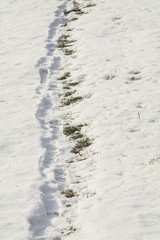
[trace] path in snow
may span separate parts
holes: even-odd
[[[46,41],[46,56],[41,57],[38,61],[36,66],[39,70],[40,80],[40,84],[38,88],[37,87],[37,92],[40,96],[40,102],[37,111],[36,116],[40,124],[41,130],[41,145],[44,150],[44,152],[39,161],[39,168],[43,183],[40,188],[41,194],[41,204],[34,210],[32,215],[28,218],[31,225],[30,229],[33,234],[31,238],[37,239],[39,235],[42,239],[45,234],[45,230],[50,226],[52,226],[52,222],[54,217],[56,218],[60,207],[58,202],[56,198],[56,191],[63,191],[64,172],[61,163],[57,163],[58,160],[59,150],[57,143],[58,139],[59,123],[59,119],[57,116],[58,107],[57,104],[57,88],[54,76],[53,76],[60,66],[61,62],[61,58],[55,55],[56,43],[59,37],[58,31],[58,27],[64,23],[63,13],[66,6],[65,4],[61,4],[58,9],[55,13],[55,17],[54,21],[50,23],[48,34]]]
[[[159,226],[160,209],[159,204],[159,174],[160,170],[159,163],[160,156],[159,143],[159,121],[160,117],[159,104],[159,55],[159,24],[160,6],[156,0],[151,1],[145,0],[137,2],[133,0],[101,0],[97,1],[93,9],[84,8],[90,14],[77,14],[73,12],[63,14],[65,8],[72,8],[76,1],[68,1],[64,4],[54,0],[54,10],[58,9],[52,18],[51,10],[53,6],[50,0],[42,0],[40,5],[39,0],[18,2],[8,0],[9,9],[5,2],[1,3],[4,26],[1,31],[4,38],[0,41],[3,56],[0,60],[3,69],[0,82],[2,91],[0,101],[1,107],[0,132],[3,139],[0,146],[1,154],[0,184],[1,188],[1,238],[9,240],[59,240],[63,239],[90,240],[129,240],[159,240],[160,235]],[[67,126],[78,126],[84,124],[81,133],[93,141],[91,146],[83,151],[78,155],[70,152],[77,143],[64,136],[63,129]],[[67,56],[57,46],[58,41],[62,34],[66,33],[70,32],[68,39],[73,43],[70,47],[71,55]],[[66,95],[68,85],[73,97],[81,97],[81,101],[61,107],[64,100],[69,99]],[[73,189],[75,196],[68,200],[62,193],[67,189]],[[65,72],[69,73],[67,79],[57,81]],[[44,45],[44,31],[49,25],[48,34]],[[61,27],[67,18],[74,19]],[[35,59],[38,59],[35,67]],[[10,70],[9,66],[15,66]]]
[[[40,84],[37,88],[36,91],[39,96],[40,103],[38,104],[38,108],[36,114],[37,120],[39,121],[41,129],[41,146],[44,151],[39,160],[39,168],[42,183],[40,187],[40,196],[39,200],[33,209],[29,217],[30,229],[30,239],[61,239],[65,232],[70,231],[72,220],[69,216],[68,211],[70,210],[66,208],[67,200],[62,193],[67,187],[69,183],[67,179],[68,178],[67,161],[66,161],[70,155],[70,146],[63,133],[63,126],[61,122],[63,119],[63,111],[60,110],[59,101],[59,87],[57,79],[62,62],[63,54],[59,52],[57,46],[64,30],[61,27],[67,20],[64,13],[67,6],[64,2],[60,5],[55,13],[55,17],[54,21],[50,23],[48,34],[46,41],[46,48],[47,50],[46,55],[41,57],[38,61],[36,65],[39,71],[40,80]],[[75,4],[74,1],[68,4],[72,9]]]
[[[43,77],[46,72],[41,69],[39,65],[46,65],[51,68],[47,70],[49,75],[57,68],[58,59],[51,59],[52,51],[55,47],[51,39],[55,37],[57,28],[61,21],[60,16],[65,5],[56,0],[31,0],[17,1],[7,0],[0,3],[0,21],[1,25],[0,32],[0,49],[1,54],[0,61],[1,68],[0,83],[0,107],[1,111],[0,126],[0,157],[1,161],[0,166],[0,207],[1,211],[0,218],[0,239],[13,240],[26,240],[28,237],[28,228],[33,234],[28,239],[34,239],[44,232],[45,228],[50,225],[50,214],[57,211],[58,205],[52,197],[50,204],[47,196],[47,192],[51,196],[53,191],[56,192],[57,186],[54,188],[48,185],[48,176],[44,168],[44,158],[48,157],[48,163],[46,163],[46,169],[50,164],[51,160],[50,156],[55,150],[54,143],[51,147],[51,138],[56,134],[58,125],[56,120],[50,123],[53,132],[50,137],[46,135],[48,126],[46,122],[42,118],[46,119],[52,105],[50,95],[47,96],[47,90],[48,75],[45,81]],[[40,74],[42,78],[41,86],[39,86],[39,79],[38,68],[40,68]],[[44,227],[40,233],[36,232],[40,225]],[[49,207],[52,202],[54,207],[51,212]],[[37,113],[38,122],[35,116],[36,111]],[[46,59],[42,59],[41,56],[45,56]],[[57,119],[53,115],[51,119]],[[53,14],[57,9],[56,16]],[[58,169],[55,172],[57,176]],[[39,108],[37,111],[37,103]],[[36,67],[36,61],[38,62]]]

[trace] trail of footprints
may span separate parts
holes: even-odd
[[[78,201],[77,199],[81,193],[77,193],[76,190],[68,188],[67,176],[68,172],[74,175],[73,170],[69,170],[69,165],[86,160],[83,150],[90,146],[92,142],[89,138],[82,133],[83,127],[88,125],[85,123],[75,126],[71,124],[69,118],[65,120],[65,124],[63,127],[63,132],[70,140],[76,142],[72,150],[71,150],[73,158],[65,162],[65,158],[62,162],[61,152],[63,147],[58,145],[59,139],[59,134],[61,126],[57,108],[55,105],[58,95],[60,100],[60,104],[64,111],[68,111],[67,107],[84,100],[85,96],[76,96],[76,89],[81,82],[81,80],[72,81],[71,74],[68,70],[61,75],[56,81],[52,80],[52,76],[57,72],[60,67],[62,59],[54,53],[57,48],[64,53],[64,57],[70,57],[76,52],[71,48],[74,44],[75,40],[70,39],[70,34],[73,29],[70,28],[70,23],[77,20],[80,15],[88,13],[84,10],[96,5],[86,2],[84,8],[74,0],[73,3],[73,9],[66,11],[66,4],[60,5],[56,13],[56,19],[50,24],[46,47],[48,53],[38,61],[37,66],[39,68],[40,84],[36,91],[41,96],[41,100],[37,110],[36,116],[40,124],[42,131],[41,142],[42,146],[45,150],[39,161],[39,169],[44,182],[40,189],[41,191],[41,203],[39,207],[43,208],[43,212],[44,219],[42,219],[42,214],[30,216],[30,230],[32,233],[32,238],[38,238],[45,235],[46,229],[53,226],[57,232],[56,236],[52,236],[54,240],[61,240],[63,236],[66,236],[75,232],[77,228],[73,226],[74,218],[72,207]],[[64,34],[59,38],[57,46],[55,46],[57,30],[60,25],[68,34]],[[63,229],[56,226],[56,219],[67,219],[63,220],[67,225]],[[80,181],[81,176],[72,176],[72,183],[76,185],[76,189],[81,180]],[[58,94],[59,88],[58,89],[59,83],[62,84],[63,94]],[[70,18],[69,13],[75,13],[75,17]],[[43,222],[41,226],[36,225],[36,221]],[[49,121],[52,115],[54,119]]]

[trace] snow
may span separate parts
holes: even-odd
[[[71,62],[71,72],[76,71],[77,76],[80,73],[87,77],[85,80],[78,88],[79,94],[91,94],[90,98],[79,104],[79,106],[72,107],[71,116],[81,122],[87,121],[89,126],[87,132],[90,138],[94,139],[91,149],[99,154],[93,156],[94,168],[92,175],[93,179],[88,182],[88,187],[91,191],[96,193],[90,200],[83,199],[78,205],[78,218],[75,223],[81,229],[80,233],[72,236],[69,239],[128,239],[159,239],[160,234],[159,229],[159,206],[158,202],[159,196],[158,186],[159,172],[159,79],[159,35],[158,24],[159,4],[155,2],[142,1],[137,3],[134,1],[105,1],[107,2],[99,1],[93,11],[88,15],[83,15],[72,27],[79,27],[74,31],[73,38],[79,39],[75,45],[78,54]],[[106,80],[107,75],[116,76],[111,80]]]
[[[1,111],[0,126],[1,140],[0,144],[1,154],[0,177],[0,206],[1,210],[0,225],[0,238],[10,240],[59,240],[64,239],[91,240],[141,240],[159,240],[160,234],[159,222],[160,216],[159,196],[160,159],[159,140],[159,121],[160,117],[159,104],[160,97],[159,64],[160,57],[159,52],[159,24],[160,4],[156,1],[111,0],[87,1],[64,1],[52,0],[16,1],[7,0],[0,4],[1,13],[0,17],[1,29],[0,46],[1,52],[0,107]],[[63,132],[67,126],[77,126],[82,125],[80,133],[90,139],[91,145],[85,148],[78,154],[73,153],[73,149],[78,141],[66,136]],[[65,55],[65,47],[57,47],[64,36],[68,34],[69,48],[75,52]],[[72,90],[71,97],[82,97],[81,100],[65,106],[65,101],[72,98],[64,95]],[[77,14],[71,10],[77,6],[88,14]],[[68,189],[73,190],[74,196],[70,198],[65,197]],[[66,79],[57,80],[68,72]],[[84,7],[90,3],[96,6]]]
[[[0,186],[1,192],[0,203],[1,209],[0,226],[0,238],[10,240],[27,239],[28,235],[29,223],[27,219],[29,214],[40,199],[39,187],[43,184],[38,168],[39,160],[44,151],[41,146],[40,137],[40,126],[35,116],[39,102],[39,97],[36,92],[36,89],[39,85],[39,75],[36,65],[41,56],[46,55],[47,50],[45,46],[48,33],[48,27],[51,22],[56,19],[55,12],[60,4],[58,1],[27,1],[8,1],[1,1],[0,6],[1,12],[0,17],[1,27],[0,48],[1,54],[0,63],[1,67],[0,86],[1,91],[0,98],[0,107],[1,111],[0,126],[0,133],[1,137],[0,142],[1,157],[0,172]]]

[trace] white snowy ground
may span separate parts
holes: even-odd
[[[159,106],[160,94],[159,66],[160,58],[160,3],[156,1],[111,0],[77,1],[81,4],[79,8],[88,13],[79,15],[74,12],[63,14],[64,9],[71,10],[75,5],[75,1],[66,1],[36,0],[12,1],[8,0],[0,4],[1,35],[0,40],[1,53],[0,106],[1,115],[0,122],[1,143],[0,188],[0,239],[13,240],[32,240],[36,239],[47,240],[75,239],[80,240],[160,240],[160,207],[159,203],[160,153],[159,144],[160,110]],[[71,140],[62,133],[66,126],[74,126],[85,123],[81,130],[93,143],[79,154],[70,153],[77,141]],[[69,35],[68,40],[76,40],[69,49],[75,52],[67,57],[64,53],[65,49],[56,48],[59,38],[65,34]],[[64,101],[72,98],[64,96],[68,91],[75,91],[72,96],[84,97],[81,101],[62,107]],[[72,189],[76,195],[71,198],[66,198],[64,192],[68,189]],[[67,72],[71,74],[64,80],[57,80]],[[83,9],[88,3],[97,5]],[[73,19],[64,26],[68,19]],[[70,84],[79,82],[74,86]]]
[[[29,235],[29,230],[35,222],[32,216],[44,214],[40,206],[44,207],[41,200],[41,193],[39,189],[43,184],[43,179],[39,170],[39,160],[44,151],[41,141],[41,127],[35,116],[40,102],[41,96],[38,95],[36,89],[39,87],[40,81],[38,66],[38,60],[47,55],[51,46],[47,45],[47,39],[52,38],[55,33],[57,26],[62,20],[60,15],[64,6],[64,1],[48,0],[25,0],[21,1],[11,0],[0,1],[0,95],[0,191],[0,239],[9,240],[20,240],[27,239]],[[39,213],[36,213],[35,206],[37,209],[39,203]]]
[[[91,171],[92,178],[87,181],[88,189],[96,194],[91,198],[81,200],[78,205],[76,226],[82,230],[69,238],[78,240],[82,239],[103,240],[132,240],[156,240],[160,239],[160,206],[159,202],[160,194],[159,186],[160,172],[160,136],[159,132],[160,124],[160,54],[160,5],[159,1],[107,0],[105,1],[93,1],[97,4],[90,14],[82,16],[70,26],[74,28],[72,38],[79,40],[75,43],[76,57],[69,61],[73,78],[81,74],[85,76],[83,81],[77,88],[79,95],[91,95],[91,97],[69,109],[75,123],[88,122],[86,130],[89,137],[94,140],[90,148],[97,153],[93,157],[94,168],[89,166],[82,172],[82,176]],[[76,172],[81,172],[79,165],[75,163]],[[114,79],[108,81],[109,76]]]

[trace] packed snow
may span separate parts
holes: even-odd
[[[0,108],[1,112],[0,125],[1,138],[0,143],[1,156],[0,175],[0,239],[13,240],[107,240],[160,240],[160,210],[159,201],[160,155],[159,142],[160,112],[159,108],[160,94],[159,66],[160,58],[160,30],[159,25],[160,5],[159,1],[110,0],[78,1],[48,0],[20,1],[7,0],[0,3],[0,44],[1,64],[0,87],[1,91],[0,100]]]

